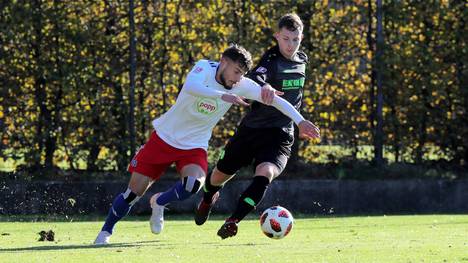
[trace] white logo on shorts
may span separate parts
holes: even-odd
[[[262,73],[266,73],[267,71],[268,70],[264,67],[258,67],[256,71],[257,72]]]

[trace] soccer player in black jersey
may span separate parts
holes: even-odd
[[[214,170],[205,182],[203,200],[199,203],[195,216],[196,225],[201,225],[207,220],[212,207],[219,196],[219,191],[227,181],[231,179],[240,168],[254,163],[255,174],[249,187],[242,193],[234,213],[226,220],[217,233],[223,239],[236,235],[239,222],[259,204],[272,180],[283,171],[290,156],[294,138],[293,131],[294,127],[292,120],[273,107],[253,101],[250,111],[244,116],[236,132],[227,144]],[[264,102],[271,102],[275,94],[280,95],[298,110],[300,109],[305,79],[305,73],[308,56],[299,49],[302,38],[303,25],[301,19],[295,14],[287,14],[280,18],[278,25],[278,30],[274,35],[278,44],[266,51],[259,63],[247,76],[262,86],[262,97]],[[321,133],[314,124],[314,132],[308,135],[301,132],[305,121],[298,124],[300,137],[319,138]]]

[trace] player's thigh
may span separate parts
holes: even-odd
[[[176,168],[180,175],[184,178],[189,176],[192,177],[197,178],[203,182],[206,176],[208,168],[207,153],[204,149],[198,148],[190,150],[185,150],[181,151],[177,161],[176,162]]]
[[[268,177],[270,181],[280,175],[285,168],[291,154],[292,144],[293,146],[294,139],[293,135],[280,131],[276,130],[275,132],[272,132],[271,136],[265,142],[258,150],[255,156],[255,163],[254,161],[255,173],[256,175],[260,175]]]
[[[218,171],[224,174],[229,175],[234,175],[241,167],[247,166],[251,164],[253,160],[255,151],[255,134],[248,129],[249,128],[239,128],[235,135],[231,138],[224,148],[218,161],[216,166]]]
[[[182,177],[183,185],[184,189],[189,192],[194,193],[198,192],[203,184],[204,184],[208,168],[207,155],[206,150],[198,148],[197,149],[187,150],[181,151],[179,158],[176,162],[176,166],[177,170]]]
[[[139,181],[144,181],[139,177],[144,176],[146,181],[151,181],[158,180],[164,173],[167,168],[176,160],[177,156],[172,147],[160,139],[154,131],[153,131],[148,141],[140,148],[132,159],[127,170],[132,174],[131,185],[136,188],[141,192],[144,187],[144,182],[141,187]],[[132,175],[134,174],[138,175],[137,177]]]
[[[153,183],[153,179],[145,175],[135,172],[133,172],[130,179],[128,186],[129,189],[134,193],[139,196],[142,196],[151,185]]]

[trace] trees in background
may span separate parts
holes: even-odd
[[[133,100],[130,91],[130,5],[125,1],[67,2],[52,0],[18,1],[6,1],[0,4],[0,148],[1,157],[22,160],[26,168],[47,170],[62,163],[71,168],[92,170],[113,169],[124,170],[131,156],[131,125],[135,128],[137,145],[145,142],[151,128],[150,121],[168,109],[175,101],[186,74],[199,58],[219,59],[221,52],[232,42],[239,43],[251,51],[257,61],[265,50],[274,43],[273,36],[277,19],[286,12],[297,12],[305,24],[303,48],[310,58],[303,108],[303,113],[321,127],[323,139],[320,145],[338,145],[350,151],[347,159],[374,158],[373,154],[365,156],[371,145],[382,145],[383,157],[393,162],[422,163],[430,159],[446,160],[461,165],[468,165],[468,90],[466,61],[468,61],[466,42],[468,9],[464,1],[382,1],[382,43],[378,42],[377,3],[373,1],[296,1],[294,5],[277,2],[216,1],[197,3],[182,1],[135,1],[134,18],[136,59]],[[245,109],[234,107],[215,129],[211,145],[220,148],[232,134]],[[300,142],[297,152],[299,159],[314,162],[319,154],[311,142]],[[377,88],[379,74],[382,88]],[[375,133],[378,124],[383,132]],[[131,121],[131,104],[135,120]],[[378,123],[379,106],[382,118]],[[330,156],[329,161],[339,161]]]

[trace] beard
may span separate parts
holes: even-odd
[[[224,88],[228,90],[232,89],[232,87],[227,86],[226,79],[225,81],[224,74],[224,70],[220,73],[220,77],[221,83],[224,87]]]

